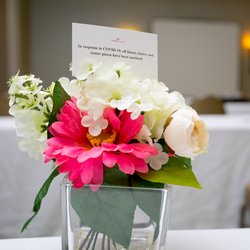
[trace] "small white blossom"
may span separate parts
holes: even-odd
[[[98,136],[101,132],[102,130],[107,128],[108,126],[108,121],[102,117],[100,117],[96,120],[95,120],[91,117],[87,115],[83,117],[82,118],[81,123],[84,127],[88,127],[89,129],[89,133],[93,136]]]
[[[80,98],[82,92],[84,87],[84,83],[83,81],[79,81],[75,79],[74,79],[70,81],[69,79],[65,77],[61,77],[58,81],[59,81],[61,85],[67,94],[72,97],[73,96],[77,98]]]
[[[103,63],[97,63],[94,61],[88,58],[86,58],[80,63],[80,67],[77,74],[77,80],[83,81],[87,79],[89,76],[90,75],[94,73],[102,64]]]
[[[161,169],[163,165],[167,163],[169,159],[169,157],[167,153],[163,152],[163,150],[162,146],[158,143],[154,143],[153,146],[158,150],[158,154],[150,157],[147,159],[146,160],[147,163],[149,163],[150,167],[155,170],[159,170]]]

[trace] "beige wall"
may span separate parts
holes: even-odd
[[[7,86],[6,81],[7,83],[7,77],[6,52],[6,40],[5,11],[5,1],[0,1],[0,115],[6,115],[7,113],[7,95],[6,90],[7,92]]]
[[[71,23],[76,22],[112,26],[118,26],[121,24],[134,24],[144,31],[150,31],[150,22],[154,17],[209,19],[238,21],[242,27],[243,30],[250,27],[250,17],[249,13],[250,5],[250,1],[238,0],[153,0],[144,0],[139,1],[129,0],[125,1],[111,0],[107,1],[91,0],[79,0],[71,1],[61,0],[47,1],[34,0],[30,2],[31,25],[30,29],[31,55],[31,70],[47,82],[54,80],[62,75],[67,73],[68,65],[71,59]],[[242,78],[244,82],[239,83],[243,90],[250,92],[250,77],[244,70]]]
[[[30,72],[29,63],[29,53],[30,49],[29,44],[29,0],[0,0],[0,47],[1,51],[0,56],[0,115],[8,115],[8,104],[7,85],[6,83],[11,76],[12,75],[16,74],[19,69],[21,73]]]
[[[109,26],[118,26],[122,24],[132,24],[137,25],[142,31],[150,31],[150,23],[152,19],[157,17],[168,18],[184,18],[226,20],[238,21],[244,30],[250,29],[250,0],[147,0],[129,0],[125,1],[117,0],[109,0],[105,1],[95,0],[76,0],[72,1],[66,0],[34,0],[30,1],[26,0],[16,0],[21,6],[18,11],[22,13],[20,25],[22,28],[20,44],[21,45],[19,67],[22,73],[33,73],[40,77],[44,80],[45,85],[58,78],[62,75],[66,75],[71,76],[68,72],[68,65],[71,60],[71,22],[77,22]],[[250,74],[246,68],[246,56],[242,55],[242,80],[239,84],[244,91],[250,92]],[[2,65],[0,70],[5,71]],[[5,77],[3,72],[0,77]],[[1,79],[1,90],[3,79]],[[2,5],[5,1],[0,1]],[[3,42],[2,36],[0,41]]]
[[[0,91],[2,91],[4,90],[6,86],[2,83],[6,82],[6,46],[5,31],[6,33],[5,26],[5,1],[0,1],[0,55],[1,53],[0,60]]]

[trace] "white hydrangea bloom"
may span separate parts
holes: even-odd
[[[17,74],[9,80],[9,90],[10,100],[9,102],[10,106],[9,113],[15,117],[16,126],[16,130],[17,136],[22,138],[19,143],[19,147],[22,151],[26,151],[31,157],[38,158],[42,156],[42,152],[44,148],[47,137],[46,126],[48,123],[48,117],[52,109],[52,101],[50,97],[50,94],[54,85],[53,85],[46,91],[42,90],[42,86],[38,85],[43,82],[39,79],[34,77],[34,75],[28,75],[20,76]]]
[[[38,159],[42,157],[42,153],[45,148],[46,144],[47,135],[47,131],[41,132],[41,127],[44,123],[44,117],[42,113],[37,111],[37,110],[26,109],[20,110],[14,110],[13,107],[10,109],[10,113],[15,117],[16,133],[18,137],[21,137],[20,142],[19,140],[18,146],[21,150],[27,152],[29,156],[33,158]]]
[[[130,66],[127,66],[123,63],[117,63],[113,65],[112,69],[107,69],[103,67],[99,66],[97,70],[88,75],[84,83],[84,95],[82,92],[79,98],[78,96],[77,104],[79,109],[87,113],[91,117],[93,117],[93,113],[97,114],[93,119],[93,123],[103,115],[104,110],[107,106],[121,110],[126,110],[131,113],[131,119],[137,119],[140,114],[146,112],[146,113],[155,110],[160,110],[166,100],[166,96],[168,95],[168,88],[163,83],[148,79],[141,81],[132,75],[130,70]],[[161,102],[158,100],[164,100]],[[95,105],[92,105],[94,101]],[[98,109],[96,106],[98,103]],[[165,117],[164,123],[166,121]]]

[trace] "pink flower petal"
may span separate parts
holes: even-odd
[[[84,186],[84,183],[82,183],[81,178],[78,177],[78,178],[74,180],[73,184],[74,188],[78,188],[76,189],[81,188]]]
[[[97,191],[100,185],[102,184],[103,180],[103,165],[101,157],[93,159],[93,163],[94,167],[93,172],[93,177],[90,184],[92,185],[90,186],[93,191]]]
[[[143,161],[139,163],[137,162],[134,163],[135,167],[135,171],[137,172],[144,173],[148,173],[149,169],[147,164],[146,164],[144,160],[140,160]]]
[[[144,159],[149,157],[153,155],[157,155],[158,154],[158,150],[152,146],[148,145],[150,144],[143,144],[137,143],[133,144],[130,144],[130,146],[134,149],[133,152],[130,153],[138,158],[140,158]]]
[[[125,154],[127,155],[125,155],[127,159],[128,159],[132,162],[135,169],[135,171],[142,173],[147,173],[148,171],[148,166],[144,159],[140,159],[135,157],[136,156]]]
[[[120,131],[120,127],[121,123],[119,118],[117,116],[115,112],[115,109],[111,108],[106,108],[104,112],[104,118],[108,120],[110,125],[112,126],[114,130],[118,132]]]
[[[95,165],[94,167],[93,164],[93,159],[90,159],[86,161],[82,164],[81,177],[81,179],[84,184],[89,184],[91,181],[93,177],[93,173]]]
[[[119,149],[119,145],[112,144],[104,142],[105,143],[102,143],[101,147],[106,151],[117,151]]]
[[[129,142],[136,137],[136,136],[140,131],[142,127],[144,118],[142,117],[144,116],[140,115],[139,116],[137,119],[133,120],[131,119],[130,115],[131,114],[126,111],[124,111],[120,118],[121,120],[121,125],[120,134],[118,139],[118,143],[127,143]]]
[[[103,152],[103,148],[101,147],[95,147],[87,151],[82,152],[77,158],[78,162],[84,162],[89,159],[92,158],[96,158],[100,156]]]
[[[72,157],[70,158],[75,158],[79,156],[84,150],[84,148],[82,147],[63,147],[62,152],[61,154],[67,156]]]
[[[113,153],[107,152],[103,152],[102,158],[103,164],[107,167],[111,168],[114,167],[117,162],[116,155]]]
[[[119,144],[118,146],[118,150],[123,153],[130,153],[134,150],[130,145],[132,144]]]
[[[127,156],[129,155],[123,154],[116,154],[115,156],[120,170],[124,173],[127,174],[132,174],[130,175],[134,174],[135,170],[135,167],[133,163],[130,159],[131,158]]]
[[[58,148],[66,146],[77,146],[78,144],[73,140],[68,138],[62,137],[53,137],[47,140],[48,147],[49,146],[54,146]]]

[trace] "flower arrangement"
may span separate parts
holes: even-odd
[[[191,161],[196,155],[206,152],[208,143],[208,133],[204,123],[193,109],[186,104],[182,95],[178,91],[170,92],[164,83],[149,79],[141,80],[131,73],[130,67],[121,62],[107,68],[103,64],[85,60],[75,79],[71,80],[63,77],[45,89],[40,85],[42,81],[33,75],[20,76],[16,75],[9,80],[10,114],[14,116],[16,121],[17,136],[21,137],[19,144],[20,149],[27,152],[31,157],[38,158],[43,155],[45,162],[54,161],[55,166],[51,174],[37,195],[33,209],[34,215],[27,221],[22,230],[26,228],[40,208],[41,202],[47,192],[51,182],[59,173],[66,174],[76,190],[88,184],[93,191],[97,191],[101,184],[122,185],[121,175],[129,179],[126,185],[136,185],[142,183],[145,187],[158,185],[162,186],[167,183],[201,188],[192,170]],[[117,176],[113,178],[106,174],[111,172],[116,170]]]

